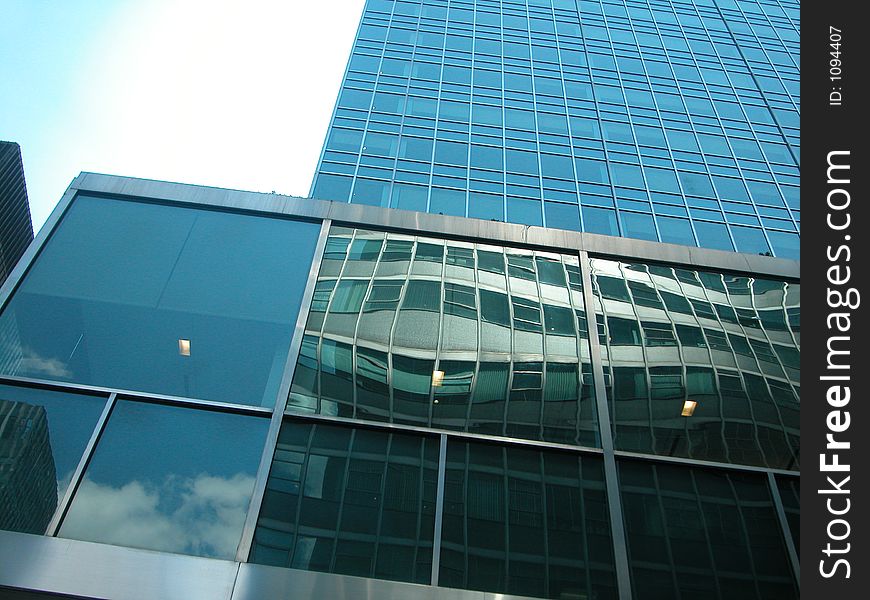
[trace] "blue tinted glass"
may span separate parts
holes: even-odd
[[[504,169],[503,152],[502,148],[489,146],[471,145],[471,166],[477,168],[500,170]]]
[[[346,202],[349,200],[351,187],[353,182],[351,177],[323,174],[319,174],[314,187],[313,197],[319,199]]]
[[[393,185],[390,207],[425,212],[427,207],[428,187],[398,183]]]
[[[79,196],[73,204],[0,317],[0,330],[17,329],[17,338],[6,338],[0,347],[0,362],[7,374],[253,405],[274,404],[319,230],[317,224],[221,212]]]
[[[461,216],[465,216],[466,200],[466,193],[462,191],[440,188],[432,188],[431,193],[430,208],[430,212],[438,214]]]
[[[400,144],[399,157],[405,159],[427,161],[431,161],[433,143],[431,139],[427,139],[412,137],[403,137]]]
[[[541,208],[541,202],[532,200],[526,200],[518,198],[509,198],[507,200],[507,218],[508,222],[525,224],[530,225],[543,225],[543,218]]]
[[[102,397],[29,388],[0,385],[0,449],[2,460],[0,471],[0,529],[39,534],[43,534],[64,494],[106,402],[106,398]]]
[[[495,195],[471,192],[469,195],[468,208],[468,216],[473,218],[503,221],[504,217],[503,197]]]
[[[376,206],[387,206],[390,189],[390,183],[386,181],[366,179],[357,179],[353,192],[351,202],[357,204],[364,204]]]
[[[620,211],[624,234],[627,237],[657,241],[656,233],[652,215],[632,212]]]
[[[699,221],[694,222],[695,229],[698,239],[699,246],[709,248],[724,250],[732,250],[734,249],[731,243],[726,226],[722,224]]]
[[[240,538],[269,424],[269,419],[120,400],[112,413],[58,534],[63,537],[157,550],[228,559],[233,559]]]
[[[740,252],[754,254],[770,254],[770,249],[761,229],[757,229],[737,226],[732,226],[731,229],[737,251]]]
[[[662,243],[663,242],[692,246],[696,245],[693,233],[689,221],[685,219],[660,216],[656,216]]]
[[[545,209],[546,225],[548,227],[578,231],[580,231],[580,224],[579,207],[574,204],[565,204],[550,202],[544,202]]]
[[[800,241],[797,234],[774,231],[768,231],[768,235],[773,248],[773,252],[775,256],[794,260],[799,260],[800,256]]]
[[[586,206],[582,209],[584,229],[588,232],[610,235],[619,235],[615,212],[609,209],[595,208]]]

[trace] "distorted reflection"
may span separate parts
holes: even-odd
[[[256,563],[428,584],[431,574],[438,450],[438,438],[294,422],[287,420],[281,429],[249,560]]]
[[[65,492],[98,419],[106,399],[100,397],[29,388],[0,385],[0,529],[39,534],[43,534]]]
[[[799,456],[800,324],[800,284],[594,258],[591,262],[596,317],[616,449],[797,470]]]
[[[404,235],[333,227],[328,238],[289,400],[288,412],[305,412],[584,445],[598,445],[588,336],[578,258],[566,255]]]
[[[241,535],[268,426],[268,419],[120,400],[114,410],[58,534],[63,537],[157,550],[228,559],[233,558]]]

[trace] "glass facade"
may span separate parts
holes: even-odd
[[[271,470],[250,558],[256,563],[428,584],[431,576],[438,459],[438,438],[431,436],[398,434],[356,428],[309,424],[287,420],[282,429]]]
[[[72,205],[0,318],[0,374],[12,375],[259,406],[274,404],[319,229],[316,224],[80,195]]]
[[[599,446],[581,277],[577,258],[553,253],[333,227],[328,238],[288,405],[288,412],[304,412],[590,446]]]
[[[435,233],[384,210],[365,222],[351,206],[330,205],[328,221],[298,221],[284,203],[245,203],[223,189],[213,206],[189,204],[189,188],[177,200],[113,197],[83,192],[72,198],[0,310],[0,529],[54,537],[155,551],[167,565],[180,554],[224,560],[209,565],[268,565],[269,578],[313,576],[339,587],[361,581],[396,597],[413,597],[420,585],[446,587],[459,600],[484,592],[544,598],[794,598],[798,522],[800,285],[782,277],[727,273],[715,254],[693,249],[698,268],[666,264],[667,256],[625,258],[632,245],[616,239],[606,257],[566,243],[559,233],[527,240],[498,225]]]
[[[235,556],[251,495],[268,424],[264,418],[122,400],[114,408],[96,451],[91,458],[58,534],[62,537],[156,550],[230,559]]]
[[[799,284],[661,266],[596,259],[589,261],[595,288],[595,309],[616,449],[796,470],[799,460],[800,400],[800,359]],[[687,402],[692,403],[690,416],[684,414]]]
[[[324,199],[598,233],[789,258],[799,256],[799,3],[787,0],[602,0],[367,0],[312,187],[311,197]]]
[[[619,469],[634,594],[637,599],[712,598],[752,598],[763,600],[799,597],[789,566],[770,491],[764,477],[758,474],[725,472],[670,465],[657,465],[632,461],[619,461]]]

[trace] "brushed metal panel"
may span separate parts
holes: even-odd
[[[87,597],[132,600],[198,600],[230,600],[239,563],[119,547],[107,545],[4,531],[0,531],[0,587],[6,587]]]
[[[331,219],[337,223],[366,227],[396,229],[416,234],[465,238],[515,245],[529,245],[565,252],[587,251],[592,254],[635,260],[689,265],[701,269],[724,270],[770,277],[798,279],[800,275],[800,261],[626,238],[451,216],[270,194],[90,173],[82,173],[73,183],[69,190],[147,198],[164,201],[301,217],[311,219]]]
[[[496,596],[482,592],[462,590],[331,574],[243,563],[240,569],[232,600],[259,600],[267,598],[271,600],[293,599],[366,600],[491,600]]]

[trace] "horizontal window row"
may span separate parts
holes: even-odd
[[[492,443],[406,431],[376,429],[284,418],[258,514],[249,561],[255,563],[467,589],[555,598],[585,594],[616,598],[611,518],[601,455]],[[233,560],[240,541],[269,424],[268,418],[129,399],[108,400],[87,394],[0,385],[0,411],[6,448],[8,476],[1,483],[0,528],[42,534],[64,500],[57,536],[100,543]],[[618,475],[632,576],[639,597],[667,595],[709,573],[708,588],[741,589],[743,598],[793,597],[794,589],[772,494],[763,475],[619,459]],[[777,489],[792,526],[799,509],[796,478],[776,476]],[[433,553],[439,552],[438,570],[433,569]],[[85,448],[91,435],[97,436],[95,446]]]

